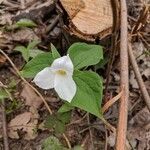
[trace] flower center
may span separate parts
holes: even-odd
[[[55,72],[58,74],[61,75],[66,75],[66,71],[62,70],[59,70]]]

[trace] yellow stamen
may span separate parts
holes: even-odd
[[[66,75],[66,71],[62,70],[58,70],[57,73],[61,75]]]

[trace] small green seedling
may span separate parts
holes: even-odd
[[[38,49],[37,46],[40,42],[41,41],[33,41],[29,43],[27,47],[23,46],[16,46],[14,50],[21,52],[23,57],[24,58],[26,62],[28,62],[30,58],[34,58],[35,57],[39,54],[45,53],[44,52]]]

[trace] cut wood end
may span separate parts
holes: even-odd
[[[75,28],[70,30],[74,31],[72,32],[78,36],[85,37],[87,38],[87,36],[92,36],[96,35],[101,37],[100,38],[104,37],[111,33],[111,31],[113,24],[113,18],[111,2],[110,0],[68,0],[60,0],[61,3],[64,8],[68,14],[69,17],[72,25],[68,25],[71,27],[75,26],[73,27]]]

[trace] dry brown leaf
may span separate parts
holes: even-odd
[[[22,89],[21,95],[25,100],[25,104],[29,106],[36,107],[34,108],[39,108],[42,103],[42,101],[38,95],[33,91],[33,89],[26,84],[24,84],[23,91]]]
[[[146,106],[145,108],[144,108],[137,113],[130,121],[129,123],[132,125],[134,125],[142,127],[147,124],[150,123],[150,113],[148,109],[147,108]]]
[[[9,131],[8,130],[8,135],[10,138],[17,139],[19,138],[18,131],[19,130],[23,131],[24,133],[25,131],[24,139],[29,140],[34,139],[37,135],[38,134],[34,131],[36,131],[37,127],[38,120],[37,120],[39,116],[37,112],[33,107],[32,110],[30,109],[31,112],[26,112],[22,114],[18,115],[13,119],[12,119],[8,125]]]
[[[0,25],[7,25],[5,24],[10,25],[12,24],[12,22],[11,17],[12,19],[12,14],[8,13],[5,13],[1,15],[0,18]]]
[[[17,115],[14,119],[12,119],[8,125],[8,129],[9,127],[10,129],[8,133],[9,137],[18,139],[19,137],[18,133],[17,132],[18,129],[22,129],[25,128],[26,124],[27,125],[31,118],[31,114],[32,116],[31,112],[25,112],[25,113]]]
[[[12,34],[12,40],[15,41],[27,41],[28,42],[34,40],[39,40],[38,36],[37,36],[33,30],[28,28],[22,28],[22,29],[17,31],[17,32]]]
[[[128,137],[130,141],[131,145],[132,143],[133,148],[138,148],[136,149],[141,150],[145,149],[148,150],[149,148],[149,144],[148,144],[150,141],[150,114],[149,110],[145,107],[134,116],[129,123],[130,123],[129,126],[130,124],[128,131]]]

